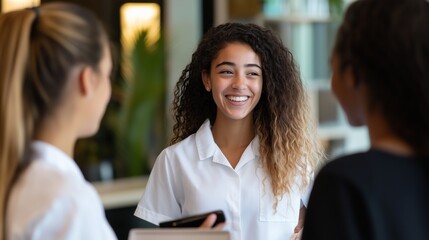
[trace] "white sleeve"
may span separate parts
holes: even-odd
[[[303,191],[301,195],[301,205],[305,207],[307,207],[310,196],[313,186],[314,182],[314,178],[315,174],[310,165],[308,163],[307,168],[307,174],[308,172],[307,179],[308,184],[306,187]]]
[[[313,185],[313,178],[311,178],[311,180],[306,188],[303,192],[301,196],[301,202],[303,206],[307,208],[308,203],[311,192]]]
[[[175,169],[168,160],[167,150],[163,150],[157,158],[153,168],[151,171],[143,196],[140,200],[135,211],[134,215],[142,219],[157,225],[161,222],[171,220],[181,216],[181,209],[178,197],[181,191],[182,187],[175,177],[176,175]]]
[[[38,240],[75,239],[94,239],[113,240],[117,238],[105,217],[104,210],[100,200],[94,189],[93,189],[88,185],[78,191],[58,198],[53,203],[51,207],[40,220],[28,229],[26,239]]]

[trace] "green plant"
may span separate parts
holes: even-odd
[[[119,123],[117,135],[117,149],[118,159],[124,163],[125,175],[130,176],[140,175],[149,173],[151,166],[153,160],[165,146],[166,140],[166,115],[165,110],[166,84],[164,70],[164,47],[162,38],[149,46],[147,42],[147,34],[143,31],[137,37],[131,54],[130,65],[131,69],[130,74],[126,74],[124,84],[124,101],[119,111]]]
[[[335,19],[337,19],[342,16],[342,14],[344,10],[344,0],[328,0],[329,6],[330,15]]]

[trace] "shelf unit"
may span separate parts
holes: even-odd
[[[91,183],[94,187],[99,195],[105,210],[117,209],[127,207],[133,207],[137,206],[138,202],[143,194],[145,189],[148,178],[148,176],[144,175],[143,176],[126,178],[120,179],[116,179],[113,181],[107,181],[93,182]]]
[[[310,100],[311,111],[318,124],[318,131],[321,141],[325,148],[327,157],[331,158],[348,153],[367,149],[369,146],[368,136],[365,128],[353,128],[349,126],[346,118],[336,99],[331,92],[330,83],[331,72],[330,69],[330,56],[333,44],[335,40],[335,35],[338,28],[338,22],[324,16],[298,15],[292,15],[288,16],[275,16],[259,17],[258,22],[275,31],[281,38],[286,47],[292,52],[300,69],[301,76],[306,87]]]

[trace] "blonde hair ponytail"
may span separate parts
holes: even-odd
[[[17,11],[8,14],[0,18],[0,57],[0,65],[2,69],[0,72],[0,103],[1,107],[0,114],[0,210],[1,221],[0,228],[0,235],[2,239],[5,237],[5,217],[8,194],[19,165],[23,158],[26,142],[30,141],[29,131],[25,126],[25,122],[33,122],[24,118],[23,90],[24,84],[24,77],[28,63],[28,57],[30,42],[30,37],[31,27],[35,17],[35,13],[28,11]]]
[[[107,34],[99,21],[93,13],[86,9],[74,4],[57,2],[44,4],[39,8],[21,10],[0,15],[0,65],[2,69],[0,73],[0,202],[0,238],[6,237],[5,222],[8,196],[14,182],[19,177],[19,173],[27,164],[27,150],[33,136],[33,131],[41,121],[57,108],[63,94],[72,67],[81,64],[90,66],[97,70],[108,42]]]

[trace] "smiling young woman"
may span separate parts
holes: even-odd
[[[174,134],[171,145],[158,156],[143,196],[136,210],[135,215],[155,224],[172,219],[219,209],[225,211],[226,221],[225,229],[230,231],[233,240],[248,239],[288,239],[300,228],[298,222],[303,216],[307,197],[316,163],[322,158],[316,135],[310,121],[307,101],[303,86],[291,54],[270,30],[251,24],[228,23],[213,28],[206,33],[192,57],[192,61],[185,69],[176,86],[173,107],[175,117]]]
[[[217,108],[217,113],[215,122],[220,126],[227,126],[230,124],[245,124],[247,121],[249,125],[253,125],[253,115],[251,113],[259,101],[262,91],[262,73],[261,64],[258,56],[249,45],[238,43],[228,43],[224,48],[220,50],[216,58],[212,60],[210,72],[204,71],[202,76],[204,85],[207,91],[212,91],[213,98]]]

